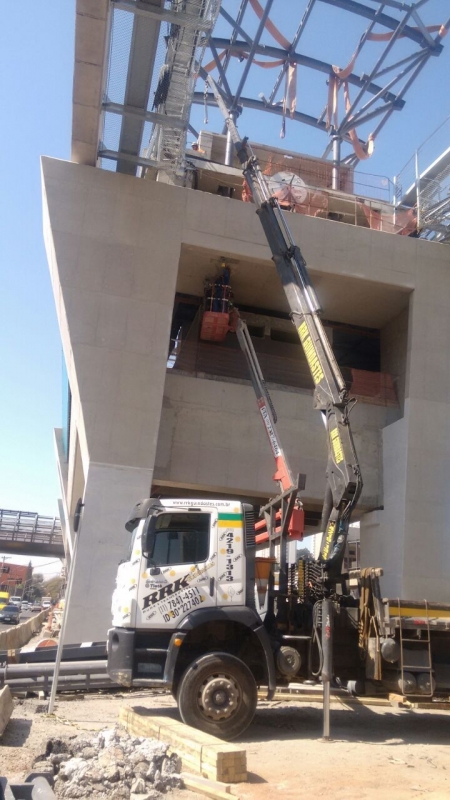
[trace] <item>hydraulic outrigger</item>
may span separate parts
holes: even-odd
[[[297,330],[315,386],[314,407],[321,412],[327,433],[328,457],[326,472],[326,489],[322,512],[321,528],[323,532],[319,560],[324,570],[325,584],[332,585],[340,580],[351,515],[362,491],[362,480],[350,426],[349,413],[354,402],[349,396],[346,385],[320,318],[321,308],[308,274],[305,259],[292,237],[278,200],[270,194],[265,177],[247,139],[240,138],[233,116],[227,107],[219,87],[208,73],[201,69],[200,74],[209,86],[226,121],[229,136],[233,143],[252,195],[288,302],[291,318]]]

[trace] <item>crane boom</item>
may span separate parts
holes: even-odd
[[[267,389],[261,369],[246,323],[239,317],[236,329],[237,337],[242,351],[246,359],[252,384],[256,397],[258,406],[269,440],[276,465],[276,471],[273,477],[280,484],[280,491],[287,491],[293,489],[296,484],[276,428],[277,416],[269,393]]]
[[[223,114],[246,180],[251,190],[259,218],[263,228],[289,305],[291,318],[297,330],[314,383],[314,407],[321,412],[327,433],[328,453],[326,473],[326,488],[322,514],[322,539],[319,558],[330,583],[340,578],[351,515],[362,491],[362,478],[350,426],[349,415],[353,402],[349,397],[346,385],[320,318],[321,308],[309,277],[304,257],[292,237],[278,201],[270,194],[264,174],[246,139],[240,138],[233,116],[228,109],[222,92],[210,75],[201,69],[200,73],[210,87]]]

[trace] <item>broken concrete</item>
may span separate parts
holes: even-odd
[[[178,756],[169,750],[169,745],[159,741],[129,735],[119,725],[114,728],[102,731],[93,737],[79,736],[70,739],[57,738],[48,740],[45,754],[35,759],[34,770],[53,772],[55,779],[55,794],[61,798],[109,798],[113,800],[157,800],[170,789],[183,787],[180,775],[181,762]]]

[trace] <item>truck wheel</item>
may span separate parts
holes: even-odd
[[[251,723],[256,709],[257,699],[257,687],[253,676],[248,667],[236,657],[225,653],[212,653],[196,659],[186,670],[180,682],[177,699],[181,717],[184,723],[225,740],[232,740],[244,732]]]

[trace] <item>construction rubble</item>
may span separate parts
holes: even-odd
[[[80,736],[73,738],[54,738],[48,740],[45,754],[37,758],[34,763],[33,771],[54,774],[54,792],[58,798],[107,798],[111,800],[157,800],[171,788],[182,788],[181,769],[181,759],[174,753],[169,753],[169,745],[147,738],[130,736],[120,725],[103,731],[92,737]]]

